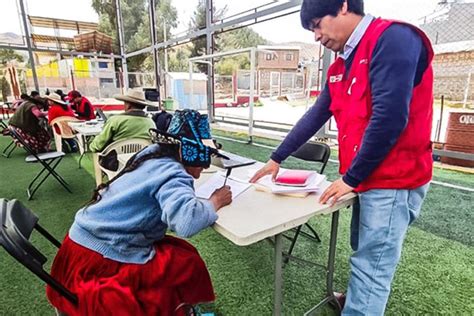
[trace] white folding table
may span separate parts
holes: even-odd
[[[81,162],[83,157],[85,153],[89,151],[89,141],[95,136],[101,133],[102,129],[103,129],[104,123],[99,121],[100,122],[93,122],[89,121],[85,122],[75,122],[71,121],[73,122],[68,122],[68,124],[73,130],[77,132],[77,136],[79,144],[79,149],[81,155],[79,159],[79,168],[81,168]]]
[[[356,194],[350,193],[344,196],[333,206],[326,204],[319,204],[318,197],[331,182],[325,181],[319,194],[309,194],[306,198],[275,195],[267,192],[257,191],[254,187],[250,187],[227,206],[218,211],[219,218],[213,226],[217,232],[235,244],[241,246],[249,245],[271,237],[275,239],[275,264],[274,287],[274,315],[281,315],[282,289],[282,260],[283,256],[282,241],[282,233],[306,223],[313,216],[325,214],[332,214],[331,231],[329,250],[327,266],[324,266],[326,273],[326,297],[318,304],[306,313],[310,314],[324,304],[331,302],[340,308],[339,304],[333,293],[333,279],[339,214],[339,210],[351,206],[356,198]],[[263,164],[257,163],[249,166],[234,169],[232,175],[238,178],[245,179],[249,178],[249,171],[260,168]],[[203,184],[212,174],[203,172],[200,179],[196,181],[196,187]]]

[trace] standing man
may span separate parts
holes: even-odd
[[[432,61],[433,51],[429,40],[421,30],[403,22],[380,19],[364,14],[363,0],[304,0],[301,9],[301,21],[304,28],[314,32],[315,39],[339,55],[329,69],[325,86],[318,100],[299,121],[273,154],[266,165],[253,176],[252,183],[268,173],[275,179],[281,162],[308,140],[334,115],[338,129],[339,157],[341,178],[333,182],[320,197],[320,203],[334,203],[343,195],[352,191],[359,192],[359,202],[353,206],[351,229],[351,245],[354,251],[350,259],[351,275],[342,315],[383,315],[386,306],[394,273],[400,258],[404,238],[408,227],[418,215],[432,176],[432,154],[430,138],[432,121],[433,83]]]

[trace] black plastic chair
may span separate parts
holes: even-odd
[[[2,151],[2,156],[9,158],[11,154],[16,148],[17,147],[14,141],[12,140]],[[8,129],[8,127],[6,123],[2,120],[0,120],[0,129]],[[7,136],[6,134],[5,136]]]
[[[49,176],[51,175],[70,193],[72,193],[67,183],[55,170],[55,169],[65,155],[66,154],[62,152],[58,152],[36,153],[14,129],[10,127],[10,132],[11,136],[19,142],[27,152],[30,155],[26,157],[25,162],[39,162],[43,166],[42,170],[38,173],[30,183],[27,189],[28,198],[32,199],[34,194]]]
[[[46,263],[47,259],[38,249],[33,246],[29,240],[33,229],[35,229],[55,246],[59,248],[62,244],[38,224],[38,217],[21,203],[17,200],[12,200],[0,199],[0,245],[14,258],[69,301],[75,305],[79,304],[77,296],[68,290],[48,273],[44,270],[43,265]]]
[[[307,161],[320,163],[321,166],[318,172],[321,174],[323,174],[331,153],[330,148],[327,144],[323,143],[315,142],[308,142],[303,145],[296,151],[290,155],[296,158]],[[290,257],[292,253],[299,235],[303,236],[317,242],[322,242],[319,236],[313,227],[312,227],[307,223],[303,225],[310,231],[310,233],[307,233],[302,230],[303,226],[301,225],[295,229],[295,234],[291,237],[283,235],[291,241],[291,243],[285,261],[286,263]]]

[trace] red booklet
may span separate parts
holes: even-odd
[[[284,171],[276,177],[275,184],[281,185],[296,186],[305,186],[309,183],[312,178],[316,173],[317,172],[305,170],[287,170],[285,171]]]

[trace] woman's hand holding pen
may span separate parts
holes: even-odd
[[[232,202],[232,193],[230,189],[230,186],[226,185],[225,185],[220,188],[215,190],[212,195],[211,194],[210,200],[213,204],[216,211]]]

